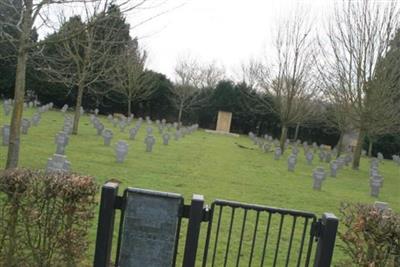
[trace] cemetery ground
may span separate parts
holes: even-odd
[[[273,152],[265,153],[260,149],[246,136],[234,137],[210,134],[200,130],[177,141],[172,138],[167,146],[162,144],[162,139],[155,125],[153,125],[156,143],[151,153],[145,152],[144,138],[147,126],[145,122],[134,140],[129,140],[129,127],[122,133],[118,127],[114,128],[105,116],[99,116],[103,124],[114,132],[111,146],[104,146],[102,137],[97,135],[89,120],[87,113],[81,118],[78,136],[71,135],[65,154],[71,163],[71,169],[75,172],[95,176],[99,186],[108,180],[115,179],[121,182],[120,195],[125,187],[135,187],[179,193],[184,196],[185,202],[189,202],[193,193],[204,195],[206,204],[211,204],[215,198],[315,212],[319,217],[323,212],[332,212],[338,215],[341,201],[371,203],[376,200],[388,202],[390,207],[400,213],[400,167],[390,160],[386,160],[379,166],[384,179],[384,184],[377,199],[370,196],[369,175],[369,158],[362,158],[360,171],[353,171],[349,166],[338,172],[337,178],[328,177],[323,183],[321,192],[313,190],[312,169],[322,165],[327,171],[330,165],[320,162],[316,156],[311,166],[307,165],[301,148],[295,172],[287,172],[287,159],[289,151],[278,161],[274,160]],[[51,111],[43,114],[39,126],[29,128],[29,135],[21,135],[20,166],[30,168],[45,168],[47,161],[55,152],[54,136],[62,129],[64,114],[58,111]],[[126,140],[129,144],[129,151],[124,163],[117,163],[115,159],[114,145],[119,140]],[[91,244],[87,262],[89,267],[93,258],[97,220],[96,217],[91,230]],[[0,146],[0,168],[4,168],[6,159],[7,146]],[[334,253],[334,263],[345,256],[337,246]],[[8,124],[10,118],[1,113],[0,125]],[[24,113],[24,117],[29,118],[34,114],[34,109],[27,109]],[[200,260],[203,250],[199,245],[198,257]],[[251,243],[251,234],[244,239]],[[181,231],[182,239],[185,235],[185,231]],[[180,241],[181,247],[184,242]]]

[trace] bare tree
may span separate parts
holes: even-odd
[[[281,125],[280,146],[283,152],[285,143],[287,136],[288,127],[302,122],[312,114],[313,110],[311,105],[313,97],[316,96],[316,87],[313,81],[314,77],[313,56],[316,51],[313,48],[313,38],[311,35],[311,29],[306,16],[297,11],[294,16],[279,25],[274,45],[276,49],[276,63],[269,66],[265,63],[256,62],[252,62],[246,70],[246,74],[267,97],[257,97],[259,104],[250,108],[261,110],[271,110],[279,117]],[[252,79],[256,76],[256,80]]]
[[[127,111],[129,117],[132,112],[132,103],[147,100],[153,94],[154,90],[151,85],[152,81],[148,80],[144,75],[146,56],[145,51],[141,51],[139,48],[137,39],[133,39],[129,44],[122,55],[117,65],[114,70],[115,74],[113,84],[112,83],[113,90],[123,95],[124,99],[127,103]]]
[[[184,112],[201,105],[205,99],[201,97],[201,71],[199,63],[192,58],[188,57],[183,59],[179,59],[175,68],[175,72],[176,78],[175,84],[170,89],[171,96],[170,99],[172,104],[178,111],[178,124],[180,127],[183,113]]]
[[[225,72],[224,68],[217,65],[215,61],[212,62],[201,66],[200,65],[200,71],[199,75],[200,85],[201,88],[215,88],[217,85],[219,81],[223,80],[225,76]]]
[[[389,50],[390,41],[398,25],[398,13],[397,1],[372,1],[368,0],[354,1],[347,0],[340,4],[336,4],[334,16],[330,24],[326,38],[328,45],[322,44],[321,49],[323,56],[322,67],[322,80],[325,84],[325,95],[334,103],[345,103],[346,108],[337,111],[342,113],[340,117],[345,116],[350,123],[349,127],[357,130],[359,134],[353,157],[353,169],[359,169],[361,152],[364,137],[368,134],[388,125],[392,125],[399,113],[394,112],[393,100],[398,92],[388,85],[392,83],[390,80],[382,83],[382,79],[378,83],[377,67]]]

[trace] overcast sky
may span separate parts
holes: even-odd
[[[203,62],[215,61],[226,68],[229,75],[234,76],[238,71],[240,64],[252,57],[271,54],[271,43],[273,34],[278,22],[297,8],[305,9],[315,20],[315,25],[320,26],[323,19],[329,12],[331,0],[302,0],[181,0],[169,0],[160,7],[151,11],[144,16],[150,16],[164,10],[172,10],[166,14],[131,30],[131,36],[139,36],[142,47],[148,51],[149,55],[148,68],[164,73],[172,79],[174,67],[178,57],[183,57],[189,55]],[[130,14],[127,19],[133,26],[137,22],[139,15]]]

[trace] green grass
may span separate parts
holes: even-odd
[[[355,171],[347,167],[339,172],[337,178],[326,178],[321,191],[312,190],[311,170],[317,166],[329,167],[327,163],[321,163],[315,158],[313,166],[308,166],[301,150],[295,172],[291,173],[287,171],[287,153],[280,161],[274,161],[272,153],[266,154],[252,144],[248,136],[232,137],[209,134],[201,130],[178,141],[170,140],[169,146],[164,146],[156,128],[154,132],[157,140],[152,153],[145,153],[144,140],[146,124],[144,123],[135,140],[128,140],[128,128],[122,133],[111,125],[105,117],[101,117],[102,122],[114,132],[113,144],[120,139],[127,140],[130,146],[126,161],[121,164],[116,163],[113,148],[103,146],[103,138],[96,135],[96,131],[90,123],[89,117],[85,115],[81,120],[78,136],[71,136],[66,150],[66,154],[74,172],[95,176],[99,185],[112,178],[120,180],[122,189],[128,186],[181,193],[188,204],[193,193],[202,194],[209,205],[216,198],[315,212],[318,216],[325,212],[337,213],[341,201],[372,203],[376,200],[388,202],[393,210],[400,211],[400,168],[387,159],[380,165],[380,170],[385,180],[378,199],[369,196],[369,188],[368,159],[363,157],[360,171]],[[42,114],[42,119],[38,127],[30,127],[28,135],[21,136],[20,166],[32,168],[44,168],[48,159],[55,151],[54,137],[62,128],[64,115],[56,110]],[[91,230],[92,245],[88,257],[88,262],[92,260],[97,219]],[[0,145],[0,169],[5,165],[7,148]],[[0,112],[0,125],[9,123],[10,118]],[[337,248],[334,255],[335,262],[344,257],[343,252]],[[30,118],[35,110],[29,109],[24,112],[24,117]],[[242,145],[253,149],[241,149],[237,144]],[[247,243],[251,239],[246,233]]]

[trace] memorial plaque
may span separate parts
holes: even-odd
[[[180,217],[180,213],[183,203],[182,195],[131,188],[126,190],[126,207],[124,213],[119,261],[119,266],[130,267],[140,267],[144,266],[151,267],[165,267],[174,266],[174,255],[175,255]]]

